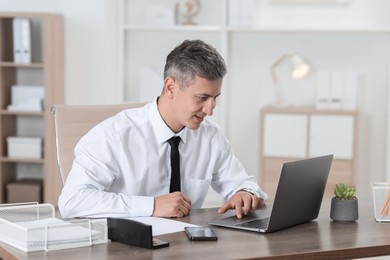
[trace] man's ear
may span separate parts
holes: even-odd
[[[166,77],[164,81],[164,93],[168,98],[172,98],[174,95],[174,93],[176,85],[176,80],[172,77]]]

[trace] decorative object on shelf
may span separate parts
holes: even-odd
[[[309,73],[311,68],[298,54],[294,53],[286,53],[279,58],[272,64],[271,69],[272,79],[275,87],[276,93],[276,101],[275,106],[287,106],[288,103],[283,92],[283,89],[277,77],[276,72],[280,67],[284,66],[288,66],[288,71],[292,79],[297,80],[305,78]]]
[[[373,182],[372,184],[372,188],[374,205],[375,219],[379,222],[390,222],[390,183],[388,182]]]
[[[177,21],[179,21],[179,17],[183,17],[185,19],[179,24],[186,25],[195,25],[196,23],[192,20],[193,18],[198,12],[200,8],[200,4],[199,0],[180,0],[177,2],[176,9],[177,17]]]
[[[336,195],[332,198],[331,205],[330,218],[338,222],[355,222],[358,218],[358,200],[356,196],[355,197],[356,188],[354,185],[350,185],[341,183],[335,185],[334,191],[334,195]]]

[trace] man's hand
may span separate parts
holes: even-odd
[[[190,199],[180,192],[175,192],[164,195],[155,198],[154,203],[154,207],[153,216],[158,217],[163,217],[180,218],[185,216],[189,214],[191,209],[191,203]]]
[[[218,211],[218,213],[224,213],[230,209],[235,209],[237,218],[242,218],[242,214],[246,215],[251,211],[253,211],[265,205],[264,201],[263,199],[249,193],[245,191],[241,191],[239,192],[238,192],[229,199]]]

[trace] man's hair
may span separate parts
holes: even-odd
[[[192,83],[196,76],[209,80],[216,80],[224,77],[227,71],[225,61],[215,48],[208,44],[200,40],[186,40],[174,48],[167,57],[164,72],[164,79],[170,76],[175,78],[182,88],[187,87]]]

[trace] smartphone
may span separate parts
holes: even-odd
[[[167,247],[169,246],[169,242],[163,241],[159,239],[155,238],[153,238],[153,242],[152,249],[156,249],[160,248]]]
[[[189,239],[193,241],[213,241],[217,240],[217,236],[216,235],[210,227],[184,227],[185,231]]]

